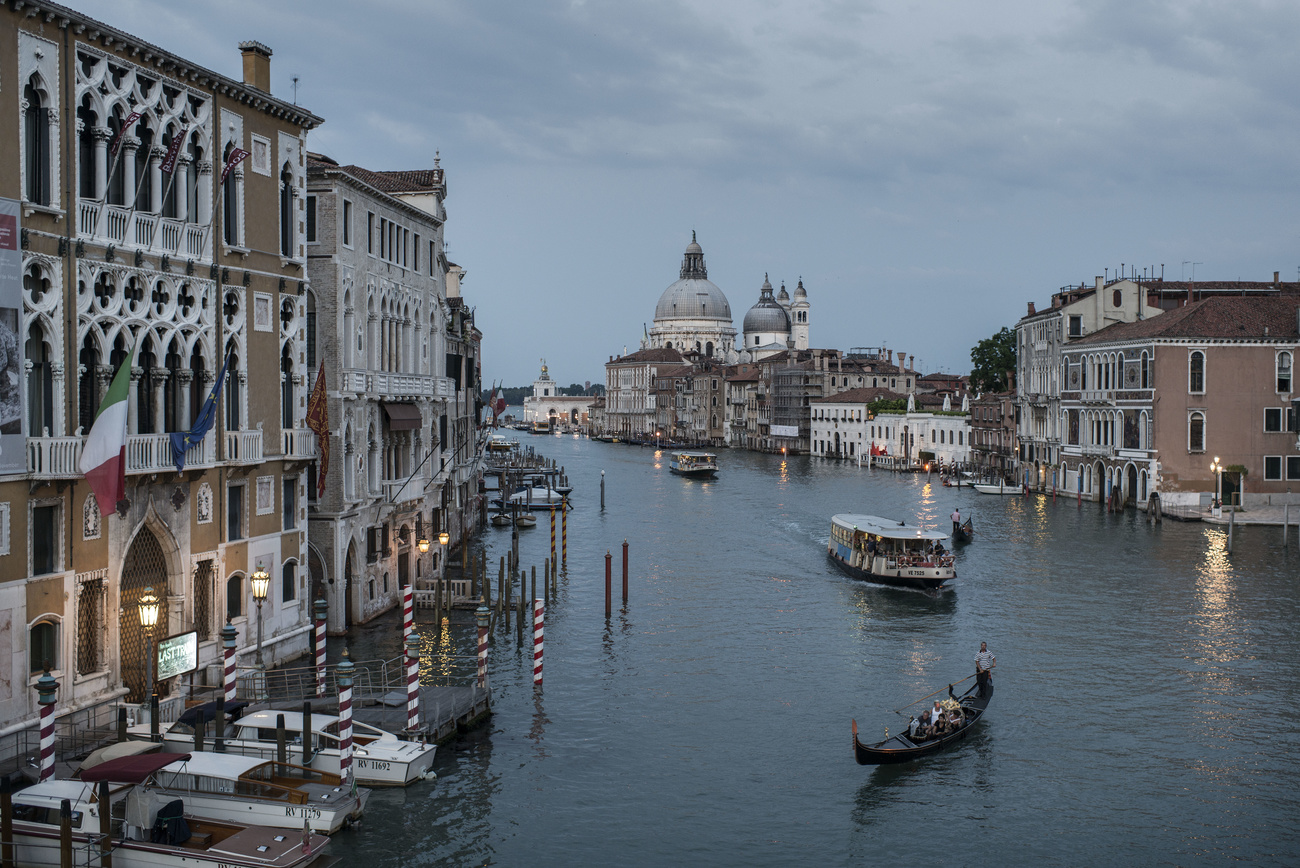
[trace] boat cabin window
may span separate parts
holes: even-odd
[[[12,807],[12,816],[14,820],[54,826],[60,826],[60,811],[58,807],[24,804],[15,802]],[[71,814],[71,824],[73,829],[80,829],[82,820],[82,812],[74,810]]]
[[[257,728],[256,740],[261,741],[278,742],[277,728]],[[300,731],[285,729],[286,743],[297,744],[300,740]],[[246,727],[245,732],[247,737],[248,730]]]

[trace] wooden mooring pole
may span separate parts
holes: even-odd
[[[605,613],[607,620],[611,615],[611,594],[612,572],[612,554],[607,550],[605,558]]]
[[[629,549],[628,542],[625,538],[622,545],[622,599],[625,605],[628,600],[628,581]]]
[[[1282,543],[1285,548],[1288,543],[1289,511],[1289,503],[1284,504],[1284,509],[1282,531]]]
[[[1231,509],[1229,515],[1227,543],[1227,553],[1231,555],[1233,548],[1233,543],[1235,524],[1235,509]]]

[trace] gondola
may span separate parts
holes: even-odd
[[[972,520],[969,517],[965,522],[955,529],[952,535],[955,543],[970,543],[973,539],[974,532]]]
[[[990,679],[982,696],[978,695],[978,685],[973,686],[958,700],[964,710],[964,723],[956,729],[938,737],[917,743],[908,738],[906,734],[893,735],[878,743],[865,745],[858,738],[856,719],[852,725],[855,758],[858,763],[864,765],[873,765],[904,762],[939,751],[951,744],[962,739],[982,718],[993,693],[993,685]],[[949,697],[953,696],[950,684]]]

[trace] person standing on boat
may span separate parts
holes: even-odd
[[[954,510],[950,517],[953,524],[953,533],[955,537],[960,531],[962,521],[959,507],[954,509]]]
[[[991,685],[991,671],[996,665],[996,657],[988,651],[986,642],[981,642],[980,651],[975,655],[976,679],[978,690],[978,695],[982,697],[985,692],[985,685]]]

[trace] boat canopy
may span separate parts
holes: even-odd
[[[175,754],[157,753],[124,757],[120,757],[80,771],[80,779],[84,782],[108,781],[114,783],[139,784],[143,782],[160,769],[177,762],[191,760],[191,754]]]
[[[935,530],[926,530],[914,525],[908,525],[904,522],[866,514],[837,514],[832,517],[833,524],[844,529],[891,539],[906,540],[944,540],[949,538],[949,534]]]
[[[193,726],[201,718],[204,723],[210,722],[215,718],[217,704],[214,700],[187,709],[178,717],[177,722]],[[250,703],[246,702],[229,702],[224,705],[224,710],[227,715],[233,714],[242,710]]]

